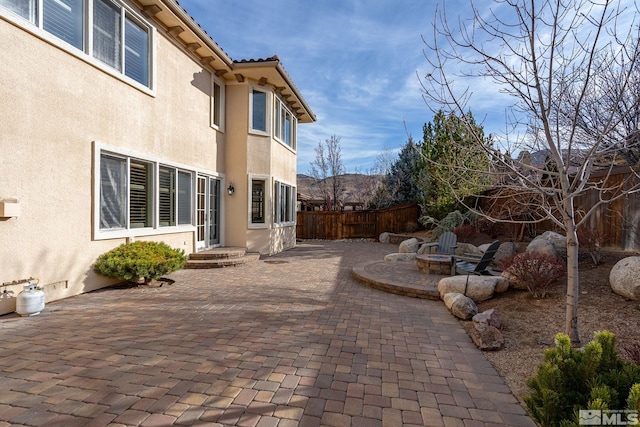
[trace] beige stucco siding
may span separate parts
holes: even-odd
[[[93,274],[90,266],[98,255],[122,243],[124,239],[94,240],[92,219],[95,197],[93,193],[93,141],[140,155],[147,160],[158,160],[224,174],[224,135],[210,128],[210,74],[160,34],[155,37],[156,90],[154,96],[139,90],[117,78],[5,21],[0,19],[0,51],[2,55],[2,71],[0,75],[0,171],[0,199],[14,198],[19,201],[21,213],[17,218],[0,219],[0,283],[31,277],[39,277],[48,299],[55,299],[102,287],[110,282]],[[190,253],[194,248],[193,232],[165,236],[157,235],[145,239],[163,240]],[[0,313],[12,311],[13,300],[0,300]],[[12,287],[16,295],[21,287]]]

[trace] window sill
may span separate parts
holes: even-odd
[[[124,230],[124,229],[108,231],[110,230],[99,230],[95,231],[93,240],[105,240],[122,238],[161,235],[182,233],[189,232],[196,232],[196,227],[192,225],[183,225],[181,226],[172,226],[156,228],[140,228]]]

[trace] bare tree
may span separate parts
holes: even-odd
[[[311,165],[310,175],[317,179],[323,199],[330,199],[331,210],[339,210],[342,199],[342,195],[345,191],[342,176],[345,172],[345,168],[342,160],[340,138],[333,134],[329,139],[319,142],[315,149],[315,158]]]
[[[565,232],[567,240],[566,332],[573,342],[579,342],[578,321],[578,301],[579,289],[577,228],[600,206],[640,190],[637,167],[629,167],[629,181],[615,185],[608,179],[619,158],[637,141],[617,135],[622,127],[630,125],[627,136],[638,131],[636,118],[639,104],[638,77],[639,30],[637,25],[638,7],[632,1],[582,0],[571,2],[560,0],[493,0],[493,9],[483,5],[481,10],[471,1],[469,18],[449,21],[445,9],[437,9],[432,36],[425,40],[425,56],[432,69],[422,81],[424,99],[431,108],[454,112],[462,117],[472,100],[471,79],[477,79],[482,89],[493,83],[499,96],[508,95],[510,105],[506,108],[508,120],[504,137],[496,146],[483,148],[491,162],[493,181],[502,191],[509,191],[514,195],[512,204],[521,199],[534,208],[528,218],[507,219],[511,221],[537,222],[549,219]],[[576,197],[594,191],[597,202],[583,212],[575,205]],[[465,175],[464,169],[452,167],[451,173],[462,180]],[[526,156],[511,157],[525,149],[531,151],[530,162]],[[616,74],[616,82],[608,82],[605,71]],[[606,103],[596,104],[603,97],[608,98]],[[477,144],[481,148],[481,137],[475,136]],[[598,178],[591,177],[598,170]]]

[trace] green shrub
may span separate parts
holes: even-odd
[[[147,283],[152,279],[157,279],[166,274],[183,268],[186,261],[184,251],[172,248],[164,243],[137,241],[132,243],[124,244],[100,256],[94,265],[94,272],[112,278],[127,280],[137,280],[143,277]]]
[[[597,332],[594,340],[580,350],[572,349],[569,336],[559,333],[555,340],[556,348],[546,350],[543,364],[539,366],[537,374],[526,381],[531,393],[523,398],[533,419],[542,426],[577,425],[578,421],[577,415],[580,409],[635,409],[640,400],[640,365],[621,360],[615,348],[615,335],[609,332]]]

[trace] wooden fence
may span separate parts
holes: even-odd
[[[640,193],[634,193],[622,197],[611,203],[598,206],[586,223],[588,227],[597,230],[601,236],[606,236],[605,247],[616,250],[635,251],[640,250]],[[495,216],[506,219],[510,219],[508,212],[513,212],[517,210],[527,213],[526,206],[513,195],[506,193],[483,201],[483,209],[490,211]],[[628,172],[628,168],[620,168],[615,170],[608,176],[603,173],[593,173],[590,180],[601,180],[606,179],[607,186],[614,188],[619,185],[629,188],[633,183],[634,176]],[[601,195],[596,190],[584,192],[574,199],[574,205],[578,218],[597,204]],[[531,231],[536,235],[548,230],[561,232],[556,224],[550,220],[546,220],[539,223],[531,225]],[[537,208],[534,202],[530,207],[531,211]],[[512,215],[511,219],[522,219],[517,215]],[[506,223],[502,228],[510,228]],[[525,200],[527,195],[521,195]],[[521,227],[510,226],[517,229]],[[605,197],[611,196],[605,193]],[[514,237],[518,233],[514,232]]]
[[[416,203],[378,210],[346,211],[303,211],[297,212],[297,222],[296,233],[298,238],[311,239],[323,239],[332,240],[352,238],[377,238],[383,232],[401,233],[415,229],[418,223],[419,207]]]

